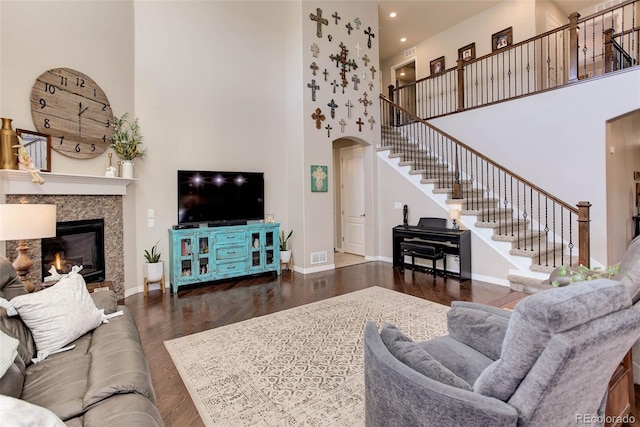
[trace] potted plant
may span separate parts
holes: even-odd
[[[161,281],[163,277],[164,268],[163,261],[160,260],[162,254],[157,251],[158,242],[150,250],[144,250],[144,256],[146,261],[145,266],[145,276],[148,282],[152,283]]]
[[[114,116],[113,121],[113,133],[110,141],[110,145],[118,156],[123,160],[122,165],[122,177],[130,179],[133,178],[133,160],[138,157],[142,158],[146,154],[146,149],[141,149],[142,139],[137,117],[132,123],[128,119],[128,113],[125,112],[121,117]]]
[[[292,229],[285,238],[285,231],[281,229],[280,236],[280,240],[279,244],[280,248],[280,258],[281,262],[286,263],[290,263],[291,254],[291,250],[288,249],[287,243],[289,239],[293,233]]]

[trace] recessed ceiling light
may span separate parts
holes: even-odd
[[[405,74],[406,73],[402,72],[401,71],[400,76],[404,76]]]
[[[402,42],[406,42],[407,38],[406,40],[406,37],[403,37],[399,40]]]
[[[388,15],[392,18],[393,18],[397,16],[396,12],[392,12]]]

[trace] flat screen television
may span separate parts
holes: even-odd
[[[211,225],[241,224],[247,221],[264,219],[264,177],[262,172],[189,171],[185,170],[178,170],[178,224],[196,224],[207,223]]]

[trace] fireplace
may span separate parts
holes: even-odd
[[[84,266],[80,273],[87,283],[105,280],[104,229],[104,219],[90,219],[88,220],[66,221],[57,223],[55,238],[42,239],[41,249],[42,253],[41,261],[42,265],[42,279],[50,275],[49,271],[53,265],[60,274],[65,274],[70,272],[73,266]]]

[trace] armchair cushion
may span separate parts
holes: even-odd
[[[436,360],[426,351],[417,345],[408,337],[393,325],[387,324],[381,330],[380,335],[383,342],[391,354],[404,364],[425,376],[444,384],[470,391],[471,389],[470,385]]]
[[[634,304],[640,299],[640,236],[637,237],[630,243],[624,256],[620,263],[618,275],[614,279],[621,281],[627,288]]]
[[[447,313],[447,317],[449,336],[478,351],[493,360],[497,360],[500,357],[502,346],[511,315],[511,311],[475,303],[454,301],[451,310]]]
[[[542,292],[526,298],[517,304],[505,336],[501,357],[484,370],[474,383],[474,391],[487,396],[494,397],[503,401],[508,401],[537,360],[549,342],[551,335],[572,329],[590,321],[631,306],[631,301],[626,289],[618,282],[602,279]]]

